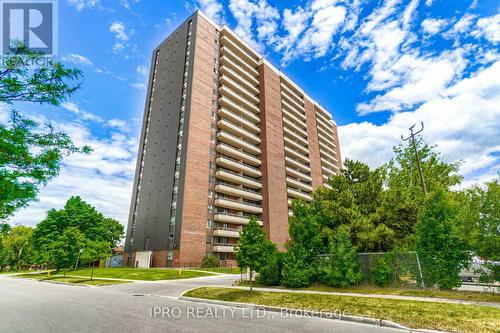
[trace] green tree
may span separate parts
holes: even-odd
[[[4,219],[10,216],[18,209],[24,207],[31,201],[36,199],[39,187],[45,184],[59,173],[60,165],[63,157],[73,153],[90,153],[90,147],[76,147],[67,134],[55,131],[51,125],[40,126],[37,122],[20,116],[18,112],[12,111],[9,125],[0,124],[0,219]],[[19,42],[12,46],[12,54],[8,55],[0,64],[0,103],[11,105],[17,102],[26,102],[45,103],[56,105],[74,93],[80,87],[78,82],[82,75],[79,69],[67,69],[60,63],[55,61],[49,62],[45,61],[42,54],[32,52]]]
[[[91,276],[91,280],[93,279],[94,267],[94,263],[97,261],[106,261],[111,254],[111,250],[110,243],[106,241],[97,241],[87,240],[83,246],[83,251],[81,252],[80,259],[81,262],[84,263],[92,264]]]
[[[299,288],[308,286],[311,282],[313,275],[313,268],[311,267],[312,263],[308,261],[308,253],[301,245],[292,243],[292,244],[288,246],[287,251],[283,254],[282,261],[282,284],[289,288]]]
[[[292,210],[294,214],[289,218],[289,236],[291,241],[296,244],[299,244],[303,247],[307,254],[308,262],[314,261],[319,254],[324,252],[324,246],[322,236],[322,229],[319,221],[319,215],[315,213],[314,206],[301,200],[293,200],[292,205]]]
[[[485,183],[484,188],[476,186],[457,194],[457,200],[461,208],[458,215],[459,224],[462,228],[463,237],[469,244],[471,250],[476,254],[482,258],[496,261],[500,260],[500,179]]]
[[[273,247],[268,256],[268,260],[262,265],[258,271],[258,275],[256,280],[259,284],[268,286],[275,285],[279,285],[281,279],[282,255],[275,246]]]
[[[11,48],[11,54],[7,55],[0,65],[0,102],[10,104],[17,102],[27,102],[46,103],[57,105],[63,100],[71,95],[80,87],[80,83],[76,82],[82,77],[82,72],[77,69],[69,69],[64,67],[60,62],[54,61],[46,61],[43,54],[31,51],[26,46],[21,43],[15,43]]]
[[[0,223],[0,273],[7,265],[8,267],[8,261],[9,255],[8,257],[7,249],[4,243],[7,236],[11,229],[9,224],[5,223]]]
[[[54,209],[49,210],[45,219],[37,225],[33,235],[33,243],[38,253],[41,263],[48,263],[54,257],[50,254],[54,248],[53,244],[64,232],[67,228],[76,228],[83,236],[84,242],[106,242],[110,248],[115,247],[123,236],[124,228],[118,221],[106,217],[92,206],[84,201],[79,196],[69,198],[63,209],[58,210]]]
[[[5,239],[4,243],[8,256],[9,265],[12,267],[16,267],[19,271],[22,265],[32,264],[33,260],[34,252],[32,244],[32,240],[33,228],[19,225],[12,228]]]
[[[427,286],[437,285],[441,289],[449,289],[462,285],[459,276],[460,269],[467,267],[470,261],[470,255],[468,251],[467,245],[459,235],[454,223],[457,210],[454,203],[446,193],[442,190],[435,190],[426,201],[417,229],[416,240],[416,245],[418,254],[423,265],[424,281]]]
[[[271,258],[275,245],[267,239],[263,228],[259,225],[255,216],[252,216],[247,224],[240,233],[240,238],[236,253],[236,258],[238,265],[241,269],[248,267],[250,274],[250,291],[252,291],[253,270],[258,272]]]
[[[347,227],[338,228],[336,233],[331,237],[329,247],[328,260],[321,273],[321,278],[323,282],[335,287],[339,286],[343,287],[358,283],[361,279],[361,275],[359,265],[356,249],[351,242],[350,235]]]
[[[75,265],[77,258],[80,254],[80,250],[84,248],[85,244],[85,240],[84,236],[77,227],[67,227],[50,245],[49,255],[51,263],[58,269],[69,268]]]
[[[82,148],[75,146],[67,134],[55,131],[51,125],[40,126],[37,122],[24,118],[18,112],[12,112],[11,118],[8,125],[0,124],[0,219],[10,216],[18,209],[25,206],[37,197],[39,186],[45,184],[53,178],[58,175],[63,157],[76,152],[89,153],[91,149],[86,146]]]
[[[206,255],[202,260],[201,267],[204,268],[214,268],[219,267],[220,264],[219,259],[217,256],[213,255]]]
[[[390,284],[393,272],[392,265],[392,260],[391,256],[386,254],[376,260],[372,268],[371,273],[371,280],[376,284],[384,287]]]

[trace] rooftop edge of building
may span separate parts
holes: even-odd
[[[236,34],[236,33],[225,24],[221,26],[208,16],[199,9],[197,9],[190,17],[197,14],[205,19],[219,31],[226,30],[230,33],[243,45],[247,48],[259,58],[259,63],[264,64],[274,71],[277,74],[284,79],[305,97],[308,99],[326,115],[336,127],[337,123],[333,118],[332,114],[324,108],[321,104],[311,97],[282,71],[278,69],[268,60],[262,55],[253,47]]]

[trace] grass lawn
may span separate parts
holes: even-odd
[[[212,276],[213,274],[209,272],[192,271],[183,269],[179,270],[175,269],[155,268],[111,268],[94,268],[94,277],[99,278],[114,278],[136,280],[144,280],[151,281],[177,279],[190,278],[205,276]],[[88,268],[72,270],[67,271],[66,275],[86,276],[90,277],[92,269]]]
[[[468,301],[487,302],[495,302],[500,303],[500,293],[448,290],[428,289],[425,290],[413,288],[395,287],[380,287],[373,285],[364,285],[347,287],[343,288],[339,287],[335,287],[319,284],[314,284],[308,287],[298,289],[301,290],[329,292],[358,293],[369,294],[396,295],[407,296],[441,298],[464,300]],[[285,289],[283,286],[261,286],[257,284],[253,284],[258,287]],[[239,285],[247,286],[249,282],[244,282]]]
[[[45,273],[41,273],[39,274],[25,274],[16,276],[16,277],[34,279],[42,281],[49,281],[62,282],[74,284],[81,284],[99,286],[116,284],[127,283],[127,281],[115,280],[105,280],[95,279],[91,280],[86,278],[81,278],[59,275],[49,275]]]
[[[349,296],[343,296],[312,294],[302,294],[282,292],[263,292],[255,291],[251,293],[246,290],[206,287],[189,291],[184,296],[235,302],[247,303],[317,311],[348,311],[350,315],[362,316],[393,321],[412,328],[421,328],[460,332],[500,332],[500,309],[492,307],[469,305],[399,300],[372,298],[360,298]]]

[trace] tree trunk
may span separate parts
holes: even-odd
[[[93,280],[94,266],[95,265],[92,265],[91,276],[91,282]]]
[[[252,269],[250,266],[249,270],[250,269],[249,277],[250,281],[250,292],[254,291],[253,290],[253,281],[251,280],[253,280],[252,276],[253,278],[252,273],[253,275],[252,270]]]

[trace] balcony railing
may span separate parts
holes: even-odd
[[[249,180],[252,181],[260,183],[260,179],[251,177],[246,175],[235,172],[222,167],[220,167],[216,170],[226,172],[230,174],[244,178]],[[231,160],[231,158],[221,156],[221,158],[227,158]]]
[[[253,189],[240,188],[230,183],[225,181],[217,180],[215,184],[216,185],[222,185],[233,188],[234,189],[243,191],[248,192],[254,194],[261,195],[261,193],[260,191],[252,190]]]

